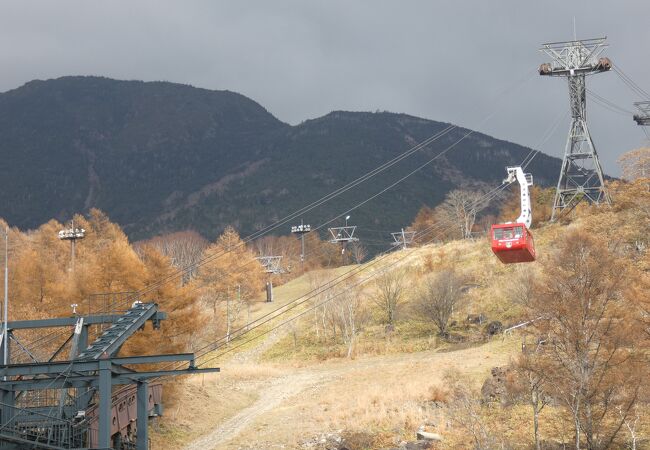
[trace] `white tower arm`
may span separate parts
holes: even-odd
[[[516,180],[519,184],[520,188],[520,216],[516,219],[516,223],[525,223],[526,228],[530,228],[532,221],[532,207],[530,197],[529,186],[533,186],[533,181],[532,174],[525,174],[520,166],[516,166],[512,167],[507,167],[508,178],[504,180],[504,183],[511,183]]]

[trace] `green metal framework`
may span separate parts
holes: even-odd
[[[102,309],[86,315],[40,320],[26,320],[9,322],[7,327],[9,363],[0,367],[0,449],[110,449],[149,449],[147,426],[138,426],[134,441],[125,441],[119,431],[115,433],[114,395],[116,386],[130,386],[136,391],[137,424],[146,423],[151,414],[161,412],[152,401],[151,381],[160,377],[212,372],[219,372],[218,368],[199,369],[195,365],[195,355],[191,353],[122,357],[117,356],[122,345],[149,321],[157,329],[166,316],[155,303],[132,302],[132,295],[124,295],[122,300],[105,302]],[[17,334],[23,330],[38,330],[42,336],[45,329],[59,330],[35,340],[42,344],[42,340],[52,335],[63,343],[50,344],[50,354],[46,358],[38,357],[36,345],[24,344]],[[133,368],[148,364],[147,370],[140,371]],[[4,356],[4,346],[0,346],[0,361]],[[19,362],[18,354],[30,362]],[[92,411],[93,418],[85,416],[87,411]],[[89,336],[95,334],[95,339],[89,343]],[[157,365],[158,369],[150,370]]]

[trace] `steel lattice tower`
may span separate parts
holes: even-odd
[[[553,207],[552,220],[564,211],[570,211],[580,200],[585,199],[596,204],[604,202],[609,204],[610,200],[605,188],[602,168],[587,125],[586,108],[586,76],[611,70],[611,60],[599,56],[607,46],[603,37],[598,39],[578,40],[544,44],[540,50],[552,58],[552,62],[543,64],[539,68],[540,75],[564,77],[568,78],[571,115],[571,123]]]

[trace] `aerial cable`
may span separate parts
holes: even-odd
[[[542,148],[548,141],[552,137],[559,126],[568,115],[569,111],[568,110],[564,112],[559,114],[556,119],[546,130],[542,136],[540,142],[536,145],[536,149],[532,150],[526,158],[522,162],[521,167],[525,170],[530,164],[536,156],[540,153]]]
[[[453,130],[460,127],[454,125],[448,125],[448,127],[417,144],[406,152],[387,162],[375,169],[362,176],[316,201],[290,214],[261,230],[246,237],[240,245],[244,245],[252,240],[257,238],[267,233],[340,195],[350,189],[360,184],[385,170],[410,155],[423,148]],[[138,296],[151,291],[160,285],[183,275],[189,271],[201,266],[205,262],[219,257],[228,251],[214,255],[208,256],[199,262],[188,265],[178,270],[178,272],[163,279],[157,284],[145,288],[137,292]],[[505,94],[510,94],[514,92],[533,77],[535,73],[534,71],[529,75],[524,77],[513,86],[509,86],[500,93],[496,101],[502,100]],[[481,125],[494,115],[498,111],[496,110],[482,121]],[[476,131],[471,131],[468,135],[472,134]]]
[[[240,247],[284,224],[340,195],[350,189],[362,183],[407,157],[423,148],[453,130],[460,127],[454,125],[448,125],[447,127],[414,146],[410,149],[358,178],[289,215],[253,234],[244,239],[236,248]],[[132,300],[152,291],[168,282],[233,250],[232,249],[208,256],[196,263],[191,264],[179,269],[174,273],[136,292],[127,301]],[[321,228],[382,194],[406,179],[452,149],[459,143],[477,131],[471,130],[462,137],[433,158],[401,179],[350,209],[345,213],[339,215],[318,227]],[[510,94],[518,89],[527,81],[531,79],[533,75],[521,80],[513,87],[509,87],[499,96],[500,100],[504,94]],[[496,108],[481,122],[480,127],[500,110]]]
[[[484,207],[493,199],[497,197],[500,193],[508,187],[512,183],[505,183],[484,194],[481,198],[474,203],[474,207],[485,205]],[[263,323],[264,324],[280,315],[285,313],[294,308],[293,307],[289,308],[285,311],[279,312],[280,310],[284,309],[289,305],[299,300],[306,295],[308,295],[316,291],[323,292],[319,287],[293,300],[262,317],[250,323],[255,323],[256,321],[267,317],[278,312],[278,314]],[[545,131],[540,142],[539,146],[542,146],[549,138],[557,127],[560,121],[566,113],[565,112]],[[424,230],[420,233],[427,233],[436,227],[440,227],[442,220]],[[390,252],[390,251],[381,254],[373,263],[362,266],[365,268],[377,262]],[[451,226],[447,229],[441,230],[439,234],[428,241],[430,242],[444,231],[450,230],[452,226],[455,227],[456,223],[449,220]],[[356,270],[353,269],[336,277],[334,280],[347,275]],[[239,329],[241,330],[245,329],[247,330],[244,334],[252,330],[248,324]],[[532,157],[528,161],[529,164],[539,150],[536,150]],[[314,296],[312,295],[298,304],[300,304]],[[325,286],[324,290],[329,289],[334,286]],[[529,158],[528,154],[524,160],[524,161]],[[214,346],[214,343],[209,344]],[[357,271],[353,274],[356,275]],[[238,329],[234,332],[237,333]],[[236,338],[242,335],[240,335],[235,337]],[[333,285],[339,284],[339,282]],[[255,326],[256,329],[259,326]],[[227,338],[224,337],[222,340]]]
[[[610,107],[619,111],[626,115],[630,115],[635,113],[624,108],[619,106],[613,102],[612,102],[590,89],[586,88],[587,93],[593,100],[597,100],[605,104]]]
[[[613,64],[613,68],[615,72],[624,83],[636,94],[646,98],[646,99],[650,99],[650,94],[643,89],[634,82],[628,75],[624,73],[620,66]]]
[[[360,273],[381,262],[392,253],[396,249],[392,248],[383,253],[376,259],[369,263],[362,266],[357,266],[353,269],[336,277],[324,285],[320,286],[308,293],[296,298],[286,304],[246,325],[241,327],[229,336],[225,336],[204,346],[196,351],[197,359],[202,357],[220,348],[234,339],[238,339],[284,314],[300,306],[313,298],[354,277]],[[245,343],[264,335],[271,331],[324,304],[341,295],[351,288],[368,281],[412,255],[412,251],[405,254],[389,265],[383,267],[372,275],[364,279],[360,282],[338,293],[324,301],[302,313],[271,329],[244,342]],[[208,360],[200,363],[199,367],[216,358],[213,357]],[[482,198],[475,202],[477,206],[483,203],[484,199]],[[508,185],[502,185],[490,192],[505,188]],[[240,346],[240,344],[228,350],[231,351]],[[450,220],[452,226],[457,225]],[[431,239],[432,242],[438,235]],[[235,334],[240,331],[244,331],[239,334]],[[439,223],[434,226],[441,226]],[[254,324],[252,328],[249,325]],[[223,356],[220,353],[218,357]],[[277,312],[277,314],[270,316]]]
[[[254,233],[243,239],[241,244],[235,248],[245,245],[251,241],[260,237],[321,205],[333,199],[391,167],[405,158],[422,149],[448,133],[458,127],[454,125],[449,125],[444,129],[414,146],[406,152],[387,162],[336,190],[326,195],[306,206],[299,209],[259,231]],[[198,262],[190,264],[177,270],[177,272],[164,278],[158,282],[137,292],[137,296],[150,292],[163,284],[187,273],[208,262],[220,257],[235,249],[230,249],[216,254],[207,256]]]
[[[404,254],[400,257],[368,276],[332,296],[284,321],[268,330],[263,331],[259,334],[254,336],[249,339],[212,356],[206,360],[200,362],[197,367],[203,366],[210,362],[223,356],[248,343],[277,329],[330,302],[336,298],[348,292],[349,290],[359,286],[375,278],[389,269],[401,263],[407,258],[411,256],[416,249],[412,249],[412,251]],[[210,351],[197,356],[199,358],[224,346],[221,345]],[[283,314],[312,298],[312,296],[282,313]],[[251,331],[257,328],[280,315],[280,314],[254,327]],[[443,229],[438,235],[431,239],[429,243],[433,242],[434,239],[442,234]],[[392,253],[387,252],[382,255],[382,258],[386,257]],[[236,337],[240,338],[250,331],[247,331]],[[355,273],[353,276],[347,277],[342,281],[344,281],[354,277]],[[326,288],[331,290],[331,287]]]
[[[314,297],[327,291],[349,279],[353,278],[360,273],[380,263],[396,249],[394,247],[381,254],[374,260],[362,266],[358,266],[334,278],[323,285],[317,287],[307,293],[302,295],[271,312],[240,328],[229,336],[225,336],[204,346],[197,351],[200,357],[221,347],[220,343],[227,340],[233,340],[232,335],[244,330],[233,338],[236,339],[252,331],[303,304]],[[426,243],[432,242],[444,232],[448,231],[456,226],[456,222],[452,220],[447,220],[448,226],[445,228],[445,221],[438,222],[429,228],[443,228],[440,232]],[[485,200],[493,196],[497,191],[505,189],[508,184],[504,184],[485,194],[484,196],[472,204],[476,207],[486,205]],[[203,351],[210,347],[216,347],[211,350],[204,352]],[[249,326],[254,323],[253,329]],[[410,253],[404,256],[410,256]],[[398,259],[400,262],[403,258]]]

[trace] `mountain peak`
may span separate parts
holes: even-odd
[[[169,82],[120,81],[98,76],[71,76],[47,80],[36,80],[0,95],[0,149],[5,157],[0,165],[4,188],[0,190],[1,214],[11,223],[24,228],[32,228],[52,218],[63,220],[94,207],[104,210],[133,237],[139,238],[165,231],[194,229],[211,238],[230,224],[246,235],[342,186],[445,128],[447,124],[401,113],[336,111],[293,127],[281,122],[255,101],[235,92],[210,90]],[[433,164],[427,163],[435,154],[462,136],[459,128],[384,173],[311,212],[307,218],[312,224],[319,223],[360,202],[421,165],[426,167],[354,214],[357,220],[396,229],[411,221],[422,204],[436,205],[448,190],[464,183],[477,184],[501,180],[504,166],[518,163],[530,149],[481,135],[481,142],[467,140]],[[540,154],[534,162],[537,181],[552,179],[559,169],[559,160]]]

